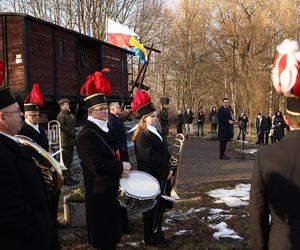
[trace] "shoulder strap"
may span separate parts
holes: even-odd
[[[101,141],[109,150],[116,158],[116,153],[114,151],[111,147],[104,139],[95,129],[91,129],[94,134],[96,134],[96,135]]]

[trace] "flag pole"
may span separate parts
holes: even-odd
[[[105,23],[106,21],[105,28],[105,41],[108,42],[108,18],[106,14],[106,19]]]

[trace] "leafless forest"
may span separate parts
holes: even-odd
[[[0,0],[1,11],[10,11],[28,14],[100,39],[105,39],[105,24],[106,16],[130,27],[140,36],[141,42],[148,46],[153,46],[162,53],[152,53],[150,62],[144,83],[150,86],[150,92],[155,103],[159,104],[159,98],[164,95],[171,98],[171,110],[173,114],[178,109],[184,109],[189,106],[196,112],[200,107],[207,113],[212,106],[218,106],[222,97],[227,96],[232,100],[232,106],[236,114],[246,111],[252,121],[258,111],[271,114],[283,107],[284,99],[276,94],[272,89],[271,76],[272,64],[276,54],[276,47],[284,38],[298,39],[300,27],[300,0],[180,0],[176,1],[166,0]]]

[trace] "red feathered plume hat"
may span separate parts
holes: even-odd
[[[89,76],[88,76],[86,81],[82,86],[80,90],[80,94],[82,95],[85,91],[87,95],[87,96],[84,100],[88,110],[89,109],[93,108],[96,106],[102,104],[107,104],[107,101],[106,96],[108,96],[111,92],[111,88],[110,81],[102,74],[105,72],[110,72],[109,68],[105,68],[100,71],[96,71],[96,72]]]
[[[300,55],[299,46],[297,41],[285,39],[277,48],[278,53],[275,60],[273,69],[272,78],[274,87],[277,92],[287,97],[287,105],[286,109],[288,113],[295,115],[300,115]]]
[[[135,95],[131,105],[132,107],[132,112],[136,112],[136,114],[137,118],[141,118],[143,116],[153,112],[156,111],[156,110],[152,102],[151,103],[151,98],[149,94],[144,90],[138,90]]]
[[[32,89],[27,96],[24,101],[24,111],[40,111],[40,108],[43,107],[43,100],[42,95],[40,89],[40,87],[38,83],[34,83]],[[28,103],[26,102],[29,101]]]

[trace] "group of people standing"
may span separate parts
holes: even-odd
[[[274,143],[280,141],[284,135],[284,131],[286,127],[288,130],[288,127],[285,122],[281,111],[278,111],[271,117],[266,114],[264,116],[262,113],[258,113],[257,117],[256,118],[255,125],[257,132],[257,144],[268,144],[269,142],[269,136],[271,139],[271,143]]]
[[[200,109],[196,116],[194,114],[191,109],[192,108],[187,108],[185,112],[183,113],[182,114],[182,110],[178,110],[177,113],[176,120],[176,124],[177,134],[179,133],[183,133],[183,129],[185,129],[185,134],[187,138],[190,137],[192,138],[194,134],[194,128],[193,130],[194,122],[195,121],[196,121],[197,131],[196,136],[199,137],[199,136],[204,137],[204,126],[206,119],[205,115],[202,109]],[[218,124],[217,111],[216,107],[213,107],[209,115],[209,119],[211,126],[211,131],[212,131],[216,132]]]

